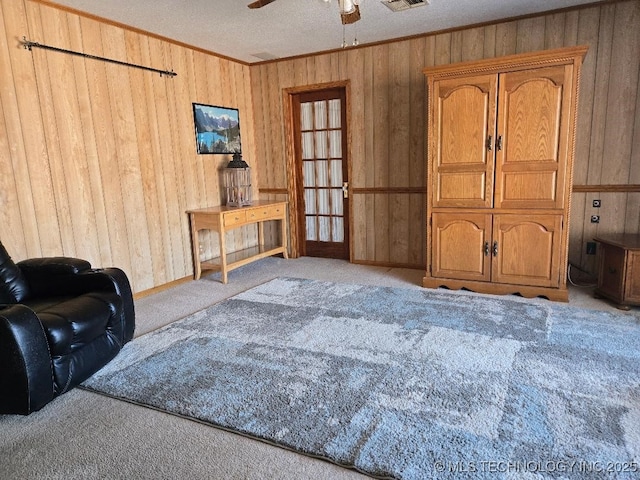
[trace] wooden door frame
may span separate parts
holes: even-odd
[[[352,176],[351,148],[350,85],[350,80],[340,81],[293,87],[283,89],[283,103],[285,130],[284,135],[286,160],[285,164],[287,180],[287,189],[289,208],[288,220],[290,233],[289,244],[289,258],[297,258],[301,256],[300,236],[305,227],[300,225],[298,211],[301,206],[297,195],[299,184],[303,181],[298,175],[295,158],[295,136],[293,118],[293,99],[295,95],[330,89],[341,88],[345,89],[347,128],[347,169],[349,182]],[[351,263],[353,254],[352,241],[352,231],[353,215],[349,215],[348,225],[344,225],[348,230],[349,248],[349,260]]]

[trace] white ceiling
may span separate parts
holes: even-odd
[[[52,0],[50,2],[136,28],[199,48],[248,63],[260,62],[267,58],[281,58],[341,48],[344,38],[350,46],[356,37],[360,45],[453,28],[590,3],[595,0],[430,0],[430,4],[399,12],[393,12],[379,0],[360,0],[361,21],[342,27],[336,0],[278,0],[259,9],[248,9],[251,0]]]

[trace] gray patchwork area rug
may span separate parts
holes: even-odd
[[[458,295],[439,290],[385,288],[280,277],[130,342],[112,362],[86,382],[84,388],[211,424],[356,469],[372,476],[406,479],[445,478],[638,478],[640,474],[640,319],[636,316],[578,309],[550,302],[532,303],[501,297]]]

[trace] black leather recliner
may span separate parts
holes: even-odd
[[[135,326],[134,306],[130,284],[124,272],[117,268],[92,269],[90,263],[84,260],[66,257],[34,258],[15,263],[0,242],[0,413],[26,415],[41,408],[56,397],[70,390],[88,378],[114,358],[125,343],[132,339]]]

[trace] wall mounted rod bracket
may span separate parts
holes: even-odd
[[[74,55],[92,59],[99,60],[125,66],[141,69],[158,73],[162,76],[174,77],[178,74],[173,71],[161,70],[150,67],[130,63],[103,57],[97,56],[75,51],[60,48],[42,44],[36,42],[30,41],[23,37],[22,44],[24,48],[30,51],[35,47]]]

